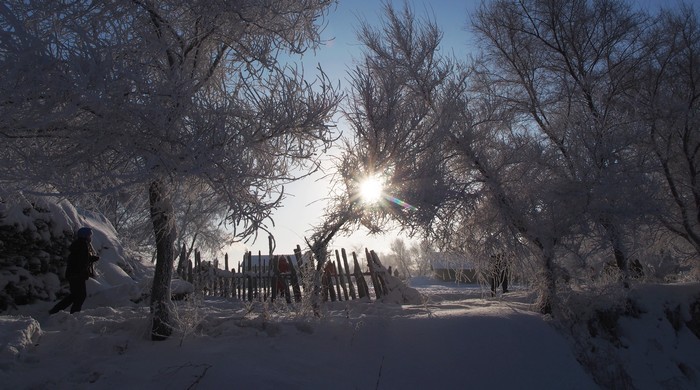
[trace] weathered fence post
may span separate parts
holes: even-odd
[[[280,276],[279,268],[278,267],[279,260],[276,255],[270,259],[270,265],[272,268],[271,296],[272,302],[277,298]]]
[[[195,276],[196,280],[194,284],[195,284],[195,290],[201,292],[203,290],[202,286],[201,263],[201,259],[199,251],[195,249],[195,265],[194,263]]]
[[[248,252],[247,253],[247,267],[243,267],[247,270],[245,272],[246,276],[245,280],[246,279],[248,294],[248,301],[252,301],[253,299],[253,276],[251,275],[252,269],[252,252],[250,251]]]
[[[235,293],[237,294],[237,298],[239,299],[243,299],[242,290],[243,292],[244,277],[242,269],[242,265],[241,262],[238,262],[237,273],[234,278],[235,288]],[[243,262],[245,262],[245,253],[244,255]]]
[[[357,298],[354,286],[352,282],[351,275],[349,269],[346,252],[344,248],[341,248],[341,251],[345,273],[348,282],[350,293],[350,295],[353,300]]]
[[[296,261],[296,268],[291,261],[291,258],[287,258],[290,264],[291,276],[291,281],[293,292],[295,302],[300,302],[302,298],[300,285],[299,284],[299,276],[298,272],[301,273],[302,261],[303,263],[302,257],[301,250],[299,246],[296,247],[298,248],[294,250],[294,253]]]
[[[382,290],[374,268],[372,256],[367,248],[365,248],[365,252],[371,280],[373,284],[373,288],[375,292],[375,296],[378,300],[382,295]]]
[[[194,284],[193,267],[192,261],[188,259],[187,262],[187,281],[193,284]]]
[[[178,261],[177,273],[182,279],[186,280],[187,266],[186,259],[186,246],[183,242],[182,250],[181,248],[179,263]]]
[[[263,264],[262,256],[260,250],[258,253],[257,283],[256,281],[257,286],[257,293],[258,301],[262,302],[263,300],[263,294],[264,289],[262,285],[263,285],[263,279],[262,275],[263,269],[262,270]]]
[[[342,301],[342,297],[340,289],[340,283],[338,271],[335,262],[329,259],[328,261],[331,263],[333,280],[334,278],[335,282],[335,287],[337,299],[338,301]]]
[[[382,270],[383,266],[376,253],[373,249],[370,253],[377,278],[383,295],[388,295],[389,293],[385,277],[384,271]]]
[[[335,251],[337,267],[339,279],[339,284],[342,288],[345,300],[349,300],[349,297],[347,289],[345,282],[345,278],[343,270],[343,266],[341,262],[340,252],[336,249]],[[340,291],[338,291],[338,295],[340,295]]]
[[[353,252],[354,268],[354,273],[358,287],[359,298],[363,298],[366,297],[370,300],[369,290],[368,286],[364,277],[355,252]]]
[[[227,274],[229,270],[229,260],[227,252],[226,254],[225,252],[224,257],[225,271],[227,271],[225,276],[222,281],[223,283],[223,293],[225,298],[231,298],[231,285],[233,278],[233,272],[230,273],[231,277]]]

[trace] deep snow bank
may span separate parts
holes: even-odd
[[[41,328],[38,321],[31,317],[21,316],[16,317],[10,316],[0,316],[0,329],[3,329],[0,333],[0,369],[7,369],[12,363],[20,358],[23,351],[35,343],[41,335]]]
[[[101,259],[96,265],[97,275],[87,283],[89,296],[109,295],[109,299],[136,299],[142,294],[142,285],[136,280],[146,278],[151,272],[152,267],[126,251],[117,237],[114,227],[104,216],[77,210],[68,200],[51,197],[28,197],[18,194],[11,198],[0,199],[0,312],[13,309],[22,305],[42,300],[53,301],[67,290],[61,282],[65,271],[67,248],[72,240],[74,232],[82,226],[89,226],[94,230],[93,245]]]
[[[638,284],[629,290],[610,288],[604,291],[605,295],[585,291],[568,300],[569,312],[561,319],[563,331],[572,335],[572,345],[579,360],[603,388],[620,388],[653,389],[659,388],[692,389],[700,388],[700,283],[677,283],[673,284]]]

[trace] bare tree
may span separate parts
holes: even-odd
[[[641,147],[644,133],[632,99],[644,68],[644,33],[649,17],[632,11],[628,4],[618,0],[588,1],[523,0],[486,2],[473,20],[483,54],[468,67],[437,52],[441,35],[434,23],[417,20],[409,8],[400,13],[387,5],[384,23],[379,29],[364,25],[359,36],[366,48],[363,59],[351,74],[351,103],[345,112],[356,134],[344,152],[354,170],[343,171],[346,178],[379,173],[386,177],[388,194],[414,207],[402,208],[387,200],[376,222],[381,226],[383,217],[399,221],[403,226],[419,228],[440,248],[489,256],[506,250],[524,257],[521,261],[531,264],[538,280],[540,311],[550,313],[556,296],[560,254],[574,250],[582,240],[595,241],[606,248],[625,276],[631,233],[653,208],[648,161]]]
[[[417,20],[409,8],[400,13],[387,5],[384,25],[379,30],[364,25],[359,37],[366,47],[365,58],[352,74],[351,104],[346,113],[355,132],[354,139],[347,146],[345,155],[353,168],[342,173],[349,180],[380,172],[386,179],[389,199],[376,209],[381,215],[377,220],[381,225],[382,217],[399,221],[403,226],[419,228],[443,250],[464,249],[467,228],[480,224],[482,233],[490,231],[509,233],[513,243],[528,242],[543,260],[539,268],[544,276],[540,293],[544,312],[552,311],[550,301],[554,295],[554,250],[558,241],[570,231],[572,217],[561,218],[557,215],[568,202],[555,194],[554,189],[561,183],[563,175],[549,164],[547,156],[552,154],[519,125],[515,112],[504,100],[494,99],[499,95],[485,73],[468,72],[466,67],[438,53],[440,34],[433,22]],[[477,209],[492,210],[496,218],[478,221],[473,218]],[[399,207],[407,202],[412,207]]]
[[[405,243],[401,238],[396,238],[391,242],[390,247],[396,257],[396,261],[399,272],[406,278],[412,278],[411,270],[412,266],[411,256],[410,252]]]
[[[281,186],[314,167],[314,157],[319,147],[327,147],[333,136],[328,124],[339,97],[322,73],[316,85],[305,82],[303,72],[293,65],[293,56],[319,44],[319,23],[332,1],[259,1],[223,2],[170,0],[157,2],[148,0],[88,2],[18,1],[0,3],[0,63],[5,74],[0,83],[0,135],[2,139],[0,183],[7,188],[30,188],[27,183],[46,183],[63,194],[82,193],[95,187],[107,193],[135,187],[147,192],[157,257],[151,304],[153,316],[152,339],[166,338],[172,331],[169,281],[172,273],[177,223],[173,200],[177,191],[199,193],[217,200],[227,221],[240,238],[256,233],[285,195]]]
[[[700,251],[700,95],[700,25],[697,13],[691,6],[685,5],[679,9],[663,11],[653,29],[649,31],[647,42],[650,52],[647,72],[640,80],[644,82],[639,94],[639,114],[647,123],[649,144],[652,154],[656,159],[660,190],[655,194],[663,206],[656,215],[667,229],[686,240],[694,249],[696,259]]]
[[[187,256],[186,261],[195,248],[206,253],[216,253],[231,239],[226,228],[225,208],[215,194],[204,192],[205,188],[199,188],[203,191],[194,190],[184,191],[174,191],[173,201],[176,214],[178,236],[176,246],[181,249],[183,244],[188,248],[186,252]],[[103,214],[113,225],[122,242],[132,249],[144,253],[153,253],[155,262],[155,251],[152,224],[148,215],[148,200],[143,192],[132,189],[104,193],[100,188],[94,188],[90,192],[69,197],[76,206]],[[94,192],[101,192],[100,196],[95,197]]]
[[[340,231],[351,232],[363,226],[371,233],[380,233],[397,221],[403,230],[416,230],[431,222],[440,202],[433,199],[444,195],[440,181],[444,176],[437,173],[444,167],[439,154],[433,154],[430,146],[440,146],[440,140],[434,138],[439,122],[432,114],[429,99],[436,96],[435,90],[442,88],[442,82],[447,79],[455,68],[455,64],[435,56],[441,35],[433,23],[417,22],[409,8],[399,15],[391,5],[385,5],[385,11],[389,20],[384,27],[386,31],[380,31],[367,24],[362,24],[358,36],[369,51],[356,67],[349,72],[351,95],[344,109],[344,115],[354,132],[345,139],[333,179],[334,187],[340,190],[332,195],[322,223],[315,228],[314,242],[321,242]],[[359,189],[362,181],[373,176],[381,176],[384,182],[383,196],[375,205],[362,204]],[[402,40],[394,42],[383,40],[383,33]]]
[[[433,251],[432,251],[430,246],[430,242],[426,240],[421,240],[421,241],[412,245],[409,249],[410,256],[414,259],[416,267],[416,274],[419,276],[426,276],[430,274],[431,268],[431,259],[430,257]]]
[[[643,31],[648,24],[646,15],[633,12],[627,2],[615,0],[592,2],[581,0],[556,1],[546,0],[528,0],[519,2],[497,1],[482,8],[475,21],[475,31],[485,39],[484,51],[493,75],[492,81],[503,85],[509,103],[529,122],[528,129],[539,134],[556,153],[551,161],[561,166],[568,180],[580,184],[581,201],[585,203],[588,217],[602,231],[601,238],[609,242],[617,265],[625,276],[627,268],[626,226],[633,225],[638,217],[649,211],[649,207],[641,207],[645,194],[643,162],[638,153],[642,133],[638,118],[632,116],[630,97],[640,77],[644,58]]]
[[[340,176],[351,194],[356,192],[357,183],[370,176],[381,176],[384,180],[384,197],[375,206],[362,208],[363,224],[373,231],[379,231],[389,220],[400,221],[402,227],[409,230],[431,223],[443,198],[450,196],[450,186],[445,182],[446,157],[441,149],[445,136],[441,131],[450,126],[455,116],[447,112],[443,118],[436,114],[436,109],[445,105],[452,93],[457,92],[463,75],[455,61],[437,55],[441,34],[434,23],[417,19],[409,8],[398,13],[391,5],[385,5],[386,22],[379,29],[363,23],[358,35],[366,50],[364,57],[350,73],[350,99],[343,112],[353,131],[352,138],[347,139],[343,149],[343,165],[339,170]]]

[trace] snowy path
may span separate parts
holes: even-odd
[[[527,388],[550,389],[591,389],[596,387],[575,360],[563,338],[540,316],[528,311],[517,301],[486,300],[478,297],[432,291],[429,303],[422,306],[381,305],[374,303],[333,303],[322,320],[295,319],[293,313],[277,315],[271,321],[245,314],[245,307],[239,303],[209,301],[186,316],[200,324],[192,335],[156,343],[145,340],[145,308],[89,308],[75,317],[62,312],[52,317],[37,314],[43,333],[34,346],[26,349],[16,359],[2,359],[0,378],[3,388],[102,389],[122,388],[149,389],[226,388],[239,389],[407,389],[474,388],[504,389]]]

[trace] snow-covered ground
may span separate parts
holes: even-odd
[[[146,338],[148,309],[142,306],[110,307],[96,304],[96,300],[88,299],[85,310],[75,316],[64,312],[51,316],[46,314],[49,304],[35,305],[19,316],[3,316],[2,343],[14,343],[18,354],[3,353],[1,382],[8,388],[188,388],[192,385],[202,388],[341,388],[345,389],[392,388],[446,388],[470,385],[479,388],[590,388],[595,386],[575,360],[564,339],[539,316],[528,311],[526,305],[510,300],[503,301],[480,299],[480,290],[472,288],[448,288],[423,284],[421,288],[429,298],[425,305],[406,306],[359,302],[329,304],[320,319],[305,318],[282,306],[261,307],[219,299],[208,299],[196,304],[181,303],[183,332],[165,342],[150,342]]]
[[[10,389],[78,389],[82,388],[185,389],[251,388],[258,389],[431,389],[454,388],[495,389],[596,389],[597,385],[576,360],[570,343],[547,319],[530,311],[528,291],[518,290],[498,298],[487,297],[479,287],[436,282],[429,279],[414,279],[411,283],[427,299],[424,305],[397,305],[356,301],[328,303],[318,319],[283,303],[266,306],[212,298],[178,304],[180,330],[167,341],[155,342],[148,340],[148,309],[145,304],[107,305],[108,295],[119,293],[115,290],[88,298],[83,312],[72,315],[65,311],[49,317],[50,302],[23,307],[19,313],[0,316],[0,387]],[[676,330],[651,309],[646,319],[623,321],[629,368],[635,370],[634,388],[663,388],[657,376],[684,376],[673,359],[684,359],[684,368],[689,374],[668,388],[689,388],[687,377],[700,373],[700,342],[686,329]],[[671,296],[691,295],[700,290],[698,284],[678,286],[672,291],[664,287],[641,289],[639,294],[652,296],[651,306]]]
[[[599,387],[579,361],[603,373],[595,376],[627,388],[651,389],[662,388],[687,389],[700,388],[700,341],[684,324],[692,318],[694,308],[700,325],[700,304],[692,307],[689,302],[700,301],[700,284],[635,285],[630,296],[634,301],[636,318],[622,317],[589,326],[592,310],[624,299],[583,295],[567,298],[582,321],[568,323],[570,331],[561,323],[532,312],[533,293],[523,288],[495,298],[478,286],[439,282],[426,278],[411,279],[410,285],[422,295],[422,304],[405,305],[360,301],[324,303],[319,318],[303,304],[244,302],[214,298],[198,298],[177,304],[177,330],[169,340],[157,342],[150,341],[148,298],[152,265],[126,254],[111,224],[98,216],[78,213],[70,204],[60,203],[50,215],[37,212],[22,214],[6,209],[4,222],[33,231],[47,241],[85,225],[95,228],[93,243],[101,256],[96,277],[88,282],[89,295],[82,312],[73,315],[65,311],[49,317],[48,313],[59,290],[57,275],[49,273],[43,280],[17,267],[7,269],[0,278],[0,284],[18,283],[23,275],[30,285],[42,287],[50,298],[31,305],[19,305],[0,314],[0,389],[220,389],[432,389],[455,388],[494,389],[594,389]],[[35,226],[52,226],[56,232],[48,234]],[[51,222],[44,224],[32,222],[39,219]],[[589,336],[589,328],[598,332]]]

